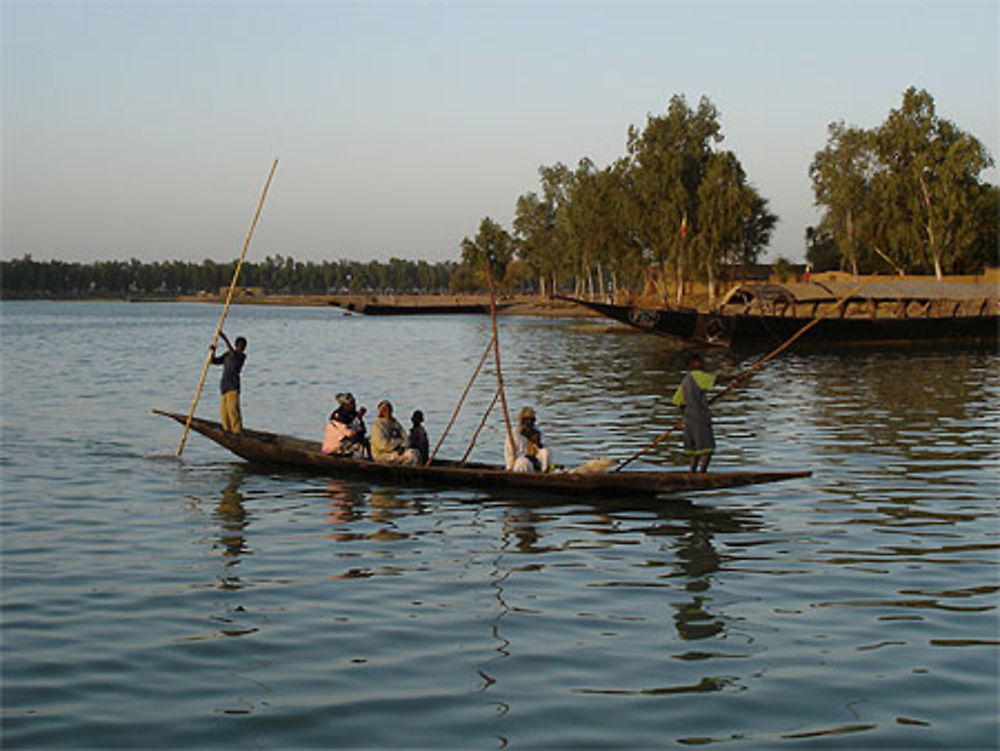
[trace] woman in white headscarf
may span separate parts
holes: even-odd
[[[541,432],[535,427],[536,417],[534,410],[529,407],[525,407],[519,412],[518,425],[513,436],[514,444],[508,439],[505,443],[505,463],[507,469],[516,472],[548,472],[551,465],[551,449],[543,445]]]

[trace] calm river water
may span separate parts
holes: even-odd
[[[4,748],[195,748],[642,749],[718,745],[729,748],[984,749],[998,746],[1000,355],[973,350],[785,354],[715,407],[719,451],[712,469],[812,469],[808,480],[644,503],[620,497],[594,503],[513,493],[395,487],[255,470],[194,433],[178,461],[179,425],[149,413],[155,407],[187,412],[221,308],[213,305],[7,302],[2,305],[2,743]],[[242,406],[248,426],[318,437],[336,391],[349,389],[369,408],[388,396],[404,421],[415,407],[424,410],[434,445],[489,339],[489,317],[368,319],[331,309],[235,307],[226,328],[249,339]],[[532,403],[561,464],[630,456],[677,419],[668,399],[679,381],[683,355],[654,337],[613,330],[598,322],[508,317],[500,320],[504,375],[512,410]],[[441,455],[462,455],[492,396],[491,372],[474,387]],[[472,458],[499,460],[502,423],[495,415],[480,437]],[[634,467],[681,464],[676,435]],[[198,412],[216,418],[218,369],[212,369]],[[725,372],[753,361],[713,352],[708,366]]]

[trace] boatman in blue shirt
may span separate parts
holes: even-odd
[[[684,450],[690,457],[690,472],[706,472],[713,452],[716,446],[713,432],[711,412],[705,392],[715,387],[717,378],[715,374],[705,372],[703,358],[698,353],[692,353],[687,360],[688,372],[672,398],[672,402],[677,406],[683,408],[684,432]]]
[[[238,434],[242,432],[242,421],[240,407],[240,374],[246,359],[247,340],[243,336],[236,337],[235,347],[221,330],[220,335],[229,350],[223,355],[215,355],[216,344],[211,345],[212,356],[211,363],[218,365],[224,365],[220,384],[221,397],[220,404],[221,423],[224,430],[231,433]]]

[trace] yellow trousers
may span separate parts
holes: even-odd
[[[242,420],[240,408],[239,391],[227,391],[221,395],[220,408],[221,420],[222,428],[226,431],[232,433],[237,434],[242,432]]]

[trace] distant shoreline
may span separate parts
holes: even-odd
[[[414,307],[415,308],[445,305],[489,305],[489,294],[367,294],[349,293],[345,294],[237,294],[232,300],[231,305],[247,305],[301,307],[328,307],[348,315],[354,314],[367,304]],[[599,318],[599,315],[581,306],[562,300],[548,300],[535,295],[516,295],[498,299],[498,314],[574,318]],[[200,303],[221,305],[226,301],[223,295],[202,294],[167,296],[158,295],[108,296],[3,296],[3,301],[114,302]]]
[[[416,308],[447,305],[462,306],[489,306],[490,296],[485,294],[369,294],[347,293],[348,294],[298,295],[267,294],[263,295],[241,295],[233,297],[232,304],[296,306],[301,307],[330,307],[348,314],[359,312],[366,305],[400,306]],[[583,307],[563,300],[548,300],[535,295],[517,295],[498,299],[498,313],[504,315],[528,315],[575,318],[580,317],[600,317]],[[220,303],[224,301],[222,296],[177,296],[177,302],[201,302]]]

